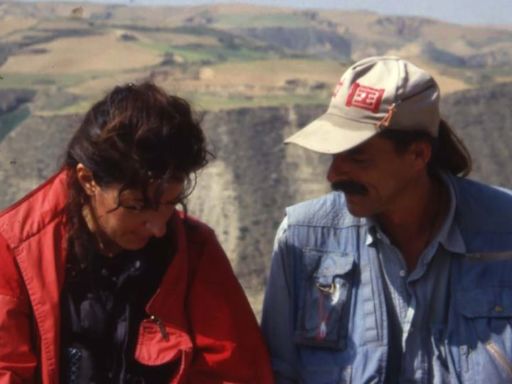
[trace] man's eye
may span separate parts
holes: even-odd
[[[369,159],[365,157],[353,157],[351,158],[352,162],[353,162],[357,164],[365,164],[369,162]]]

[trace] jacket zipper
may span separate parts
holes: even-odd
[[[169,335],[162,322],[158,317],[154,315],[150,315],[150,318],[149,318],[152,322],[156,323],[159,329],[161,335],[164,340],[167,341],[169,340]]]
[[[490,341],[485,344],[485,346],[490,353],[502,368],[506,369],[505,370],[508,374],[508,376],[512,378],[512,362],[510,362],[504,354],[494,342]]]

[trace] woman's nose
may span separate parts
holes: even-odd
[[[167,224],[171,216],[174,211],[174,207],[161,207],[156,211],[152,212],[152,213],[145,223],[145,227],[150,232],[152,236],[161,237],[165,235],[167,228]]]
[[[154,220],[147,220],[145,224],[145,228],[149,231],[152,236],[157,237],[161,237],[165,235],[167,227],[167,223],[160,220],[156,220],[152,219]]]

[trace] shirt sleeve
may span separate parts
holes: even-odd
[[[271,267],[264,300],[262,316],[262,330],[270,352],[272,365],[276,382],[280,384],[299,382],[296,358],[296,349],[293,340],[293,318],[292,314],[293,300],[293,290],[287,250],[287,218],[285,217],[277,231],[272,257]]]
[[[12,253],[2,236],[0,236],[0,384],[12,384],[32,382],[37,361],[32,350],[32,325],[30,306],[19,271],[16,267]]]

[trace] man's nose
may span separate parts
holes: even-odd
[[[347,178],[349,173],[349,165],[342,153],[341,154],[334,155],[330,165],[327,172],[327,180],[331,183],[343,179]]]

